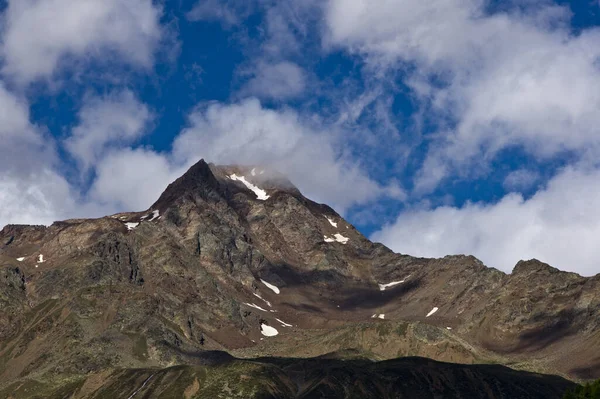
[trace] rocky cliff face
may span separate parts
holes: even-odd
[[[331,208],[308,200],[283,177],[261,169],[208,165],[202,160],[169,187],[148,211],[117,214],[99,219],[82,219],[57,222],[50,226],[6,226],[0,233],[0,382],[40,376],[80,375],[114,368],[165,367],[180,364],[211,364],[213,351],[223,351],[239,357],[276,356],[318,356],[332,351],[354,349],[379,360],[414,355],[461,363],[494,362],[532,371],[555,373],[574,378],[600,378],[600,276],[591,279],[559,271],[535,260],[520,262],[510,276],[486,266],[471,256],[449,256],[442,259],[425,259],[396,254],[380,244],[371,243]]]

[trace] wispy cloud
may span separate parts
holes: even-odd
[[[456,169],[484,159],[491,160],[498,151],[506,147],[518,145],[539,158],[551,157],[565,150],[587,151],[598,148],[598,136],[595,131],[599,116],[600,96],[592,88],[600,84],[600,71],[596,61],[600,55],[599,29],[588,29],[575,36],[568,28],[569,9],[545,4],[535,10],[535,14],[511,13],[487,14],[482,1],[436,1],[428,2],[386,0],[374,8],[361,1],[345,0],[330,0],[327,14],[328,44],[345,48],[364,57],[373,74],[401,67],[407,63],[414,65],[414,72],[404,80],[428,108],[430,117],[437,115],[440,132],[431,143],[429,155],[416,182],[419,191],[425,194]]]
[[[82,167],[83,173],[97,162],[110,147],[130,145],[146,133],[153,116],[147,106],[139,101],[130,90],[117,91],[102,97],[88,96],[79,112],[79,124],[72,129],[71,135],[66,139],[64,144],[66,148]]]

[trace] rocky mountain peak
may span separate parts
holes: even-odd
[[[229,200],[236,192],[245,192],[250,199],[267,200],[278,192],[284,192],[297,197],[302,197],[300,192],[285,175],[264,166],[218,165],[208,163],[203,159],[188,169],[186,173],[169,185],[157,201],[152,205],[151,210],[164,210],[173,204],[186,198],[191,199],[198,197],[206,201],[217,201],[221,199]]]
[[[184,198],[191,198],[198,196],[206,200],[215,199],[219,197],[223,192],[218,180],[213,173],[208,163],[202,158],[201,160],[189,168],[187,172],[168,186],[156,202],[152,205],[150,209],[157,209],[164,210],[174,203]]]
[[[536,259],[532,259],[528,260],[522,260],[517,263],[514,268],[512,274],[514,275],[527,274],[540,273],[547,274],[551,274],[560,273],[560,270],[549,265]]]

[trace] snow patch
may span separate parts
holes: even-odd
[[[261,334],[265,336],[270,337],[275,336],[279,334],[277,330],[274,328],[265,324],[262,324],[260,325],[261,329]]]
[[[447,330],[452,330],[452,328],[450,327],[446,327]]]
[[[21,258],[16,258],[17,261],[22,262],[24,261],[25,257],[19,257]]]
[[[381,319],[385,319],[385,314],[379,314],[378,318]]]
[[[380,291],[385,291],[386,289],[387,288],[392,287],[399,284],[404,283],[405,281],[408,277],[404,279],[403,280],[391,282],[386,284],[378,284]]]
[[[269,307],[272,307],[271,303],[263,298],[262,297],[262,296],[256,293],[253,293],[253,295],[264,301]]]
[[[277,321],[281,323],[283,327],[294,327],[290,324],[286,323],[285,322],[281,320],[276,318]]]
[[[253,168],[251,171],[251,175],[254,176],[256,176],[256,168]]]
[[[139,224],[140,223],[128,222],[124,224],[126,225],[126,226],[129,231],[130,231],[136,228]]]
[[[38,257],[38,259],[37,263],[43,263],[45,262],[44,257],[41,253]]]
[[[327,216],[324,215],[324,216],[333,227],[337,228],[337,223],[335,222]]]
[[[332,237],[330,237],[324,236],[324,241],[329,243],[332,242],[338,242],[346,245],[349,240],[349,238],[342,235],[338,233],[337,233]]]
[[[269,196],[265,191],[261,189],[249,182],[248,182],[244,176],[238,176],[235,174],[233,174],[229,176],[230,179],[239,181],[245,185],[245,186],[256,194],[258,200],[266,200],[271,197]]]
[[[439,310],[439,308],[438,307],[434,307],[426,316],[426,317],[430,317],[431,316]]]
[[[264,309],[255,304],[245,303],[244,304],[250,307],[255,308],[262,311],[266,312],[268,311]]]
[[[377,316],[377,314],[374,314],[370,317],[372,318],[376,318]]]
[[[159,218],[160,214],[160,211],[158,210],[154,210],[152,213],[152,218],[149,220],[147,221],[151,222],[158,218]]]
[[[385,314],[374,314],[370,317],[373,318],[385,319]]]
[[[345,237],[342,235],[338,233],[337,232],[334,236],[337,242],[344,244],[346,244],[349,240],[349,238]]]
[[[281,293],[280,292],[280,289],[276,286],[269,283],[264,280],[261,279],[260,281],[270,289],[277,294]]]

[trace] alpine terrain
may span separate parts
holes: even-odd
[[[600,275],[589,279],[559,270],[536,260],[520,261],[510,275],[488,267],[472,256],[450,256],[440,259],[425,259],[394,253],[383,245],[371,242],[328,206],[308,200],[285,177],[260,167],[217,166],[201,161],[170,185],[147,211],[116,214],[98,219],[79,219],[56,222],[50,226],[7,225],[0,232],[0,398],[522,398],[559,398],[582,381],[600,378]]]

